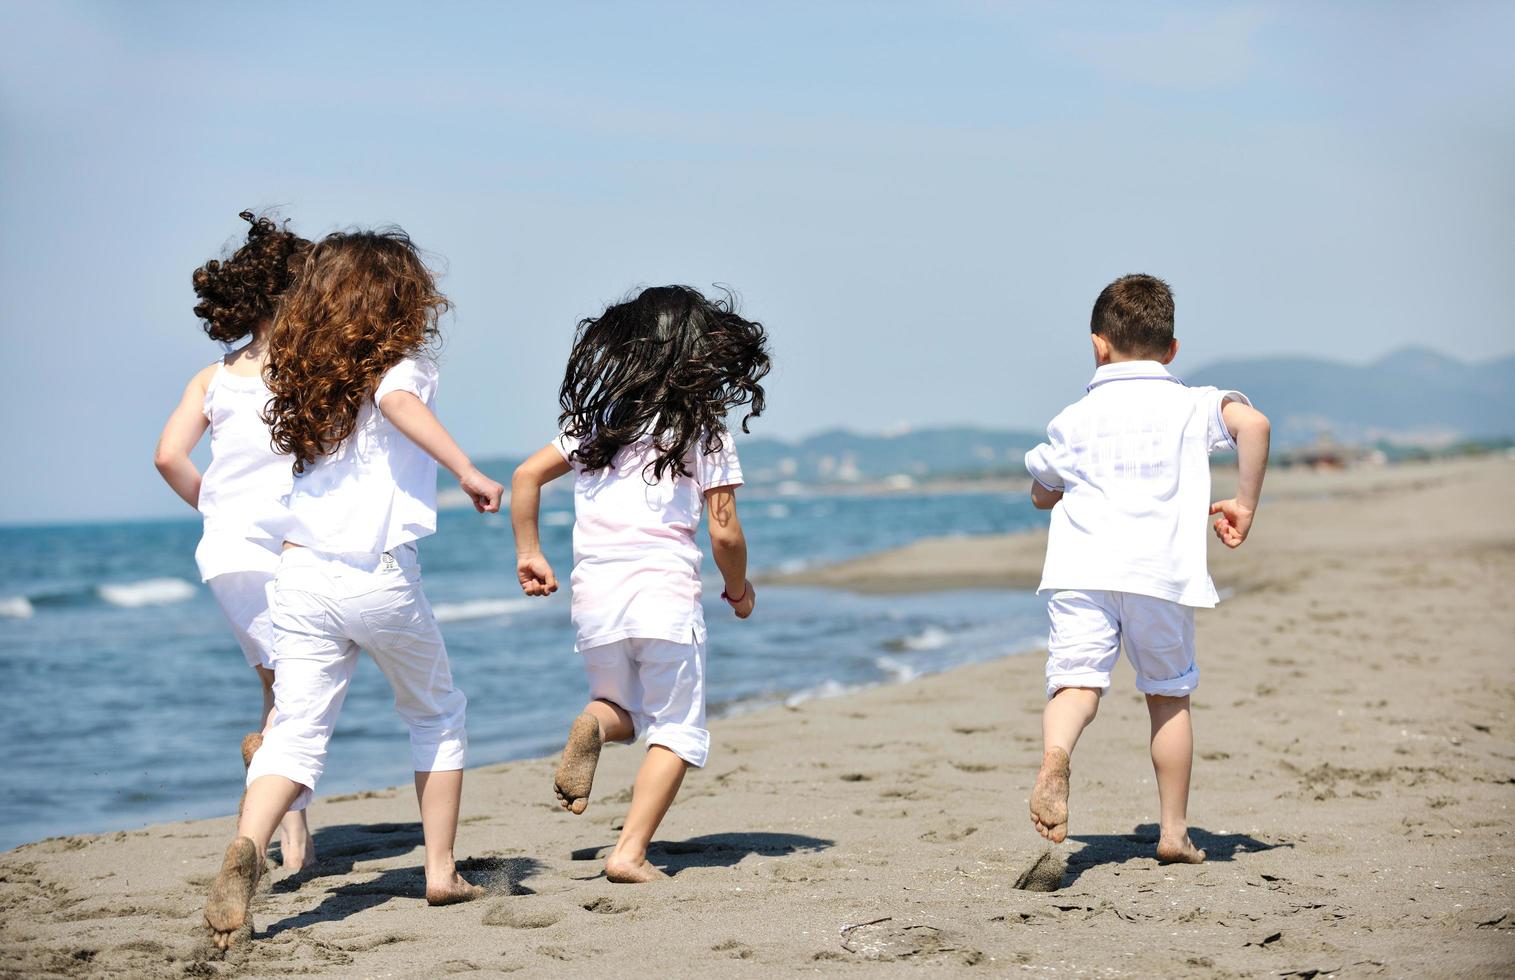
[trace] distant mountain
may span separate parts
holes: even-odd
[[[1515,436],[1515,356],[1472,365],[1423,348],[1408,348],[1365,366],[1301,357],[1255,358],[1215,363],[1185,376],[1188,383],[1240,389],[1274,421],[1275,440],[1285,445],[1312,441],[1324,433],[1344,442],[1392,441],[1433,443],[1458,439]]]
[[[827,431],[793,443],[770,439],[745,439],[739,442],[744,472],[753,483],[773,484],[789,481],[807,484],[865,483],[892,480],[899,483],[922,479],[1024,472],[1022,462],[1023,454],[1043,438],[1041,433],[957,427],[914,430],[884,435],[866,435],[843,430]]]

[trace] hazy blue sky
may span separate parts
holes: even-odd
[[[0,2],[0,306],[9,451],[0,522],[182,512],[149,463],[155,436],[188,377],[218,352],[193,321],[189,272],[240,233],[239,209],[279,206],[303,234],[395,221],[438,257],[457,310],[447,325],[440,414],[475,456],[531,450],[553,434],[556,389],[574,322],[638,284],[730,282],[771,330],[778,365],[758,433],[791,438],[838,425],[868,430],[937,423],[1036,426],[1078,393],[1088,369],[1087,312],[1097,291],[1116,274],[1142,270],[1168,277],[1177,291],[1181,370],[1233,355],[1304,352],[1362,361],[1415,342],[1474,360],[1515,350],[1515,75],[1508,52],[1515,5],[1423,3],[1096,5],[990,3],[245,4]]]

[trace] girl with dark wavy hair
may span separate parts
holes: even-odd
[[[204,515],[204,533],[195,553],[199,571],[229,623],[247,661],[260,678],[264,703],[258,731],[243,737],[243,761],[248,764],[272,718],[274,673],[268,593],[278,563],[286,515],[282,500],[291,488],[290,458],[274,449],[262,413],[271,396],[264,379],[272,320],[281,297],[287,291],[310,243],[267,217],[245,211],[239,216],[250,224],[245,242],[227,257],[210,261],[193,272],[192,283],[199,301],[193,309],[208,336],[231,349],[191,379],[164,428],[154,458],[159,472],[180,497]],[[289,814],[282,823],[281,858],[286,870],[296,870],[315,859],[304,811]],[[189,455],[208,430],[212,460],[202,477]]]
[[[539,547],[538,517],[541,486],[572,471],[576,475],[572,615],[589,679],[591,700],[572,725],[554,782],[558,803],[573,814],[584,813],[603,742],[632,742],[645,735],[649,744],[618,843],[606,860],[606,875],[613,882],[639,883],[665,876],[647,861],[646,850],[690,766],[704,766],[710,741],[705,725],[705,627],[701,599],[701,551],[694,537],[704,515],[727,601],[740,620],[752,615],[756,593],[746,578],[747,546],[736,511],[735,491],[744,480],[725,416],[745,405],[742,428],[765,407],[761,381],[770,368],[764,327],[738,315],[730,293],[714,302],[688,286],[666,286],[647,289],[580,324],[560,392],[560,437],[525,461],[514,474],[511,503],[521,585],[526,596],[546,596],[557,590],[557,579]]]
[[[269,343],[267,374],[272,395],[266,411],[274,446],[291,457],[294,473],[281,559],[273,586],[273,646],[278,669],[273,722],[251,762],[236,837],[228,847],[204,914],[216,945],[226,948],[246,921],[270,836],[284,814],[307,804],[324,769],[326,749],[361,649],[369,651],[394,688],[396,709],[408,725],[425,848],[425,896],[430,905],[478,899],[484,892],[458,875],[453,855],[466,751],[466,699],[453,683],[445,643],[421,587],[416,541],[434,532],[437,462],[453,472],[480,512],[498,512],[503,487],[477,470],[431,411],[439,373],[429,351],[437,337],[437,318],[449,306],[413,243],[401,230],[334,233],[313,246],[280,308]]]

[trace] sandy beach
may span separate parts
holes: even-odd
[[[410,787],[320,799],[312,811],[321,863],[297,874],[270,873],[254,906],[255,937],[223,955],[208,944],[200,919],[206,887],[235,824],[229,817],[33,843],[0,855],[0,976],[214,976],[659,975],[668,977],[889,974],[918,968],[986,975],[1147,976],[1509,976],[1515,969],[1511,803],[1515,803],[1515,693],[1509,644],[1515,633],[1515,462],[1493,459],[1320,474],[1273,474],[1252,539],[1237,553],[1212,552],[1212,572],[1228,600],[1198,618],[1201,669],[1191,835],[1211,859],[1199,867],[1160,867],[1154,859],[1156,800],[1146,748],[1147,717],[1126,665],[1074,759],[1071,830],[1061,888],[1048,894],[1016,889],[1016,880],[1047,848],[1028,822],[1026,799],[1038,761],[1043,659],[1024,655],[846,696],[728,718],[713,724],[712,764],[689,778],[651,856],[674,876],[650,887],[608,884],[596,859],[614,839],[640,750],[607,750],[588,813],[575,819],[553,803],[550,759],[477,768],[469,773],[458,845],[463,871],[492,891],[482,902],[434,910],[423,904],[419,821]],[[791,578],[789,582],[874,591],[1034,586],[1043,542],[1032,536],[938,540]]]

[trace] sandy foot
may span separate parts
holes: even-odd
[[[255,844],[248,837],[239,837],[228,846],[220,871],[212,884],[204,916],[216,948],[227,949],[234,943],[237,933],[249,922],[248,911],[261,871],[261,862]]]
[[[571,727],[559,767],[555,775],[555,792],[562,807],[575,814],[582,814],[587,807],[594,776],[602,745],[599,723],[592,714],[585,712],[578,716]]]
[[[255,754],[261,746],[263,741],[263,734],[259,732],[252,732],[244,736],[241,745],[241,753],[245,768],[249,767]]]
[[[645,883],[668,878],[667,874],[644,859],[637,863],[625,862],[612,858],[606,862],[605,870],[606,876],[610,881],[617,883]]]
[[[1039,834],[1053,843],[1061,843],[1067,835],[1070,760],[1067,752],[1055,747],[1045,752],[1041,768],[1030,799],[1030,816]]]
[[[470,883],[454,871],[452,881],[442,886],[433,886],[429,884],[426,889],[426,899],[429,906],[442,906],[468,902],[484,897],[485,888]]]
[[[1185,833],[1181,839],[1165,836],[1161,838],[1157,846],[1157,858],[1161,864],[1175,863],[1198,864],[1205,860],[1205,852],[1194,845]]]

